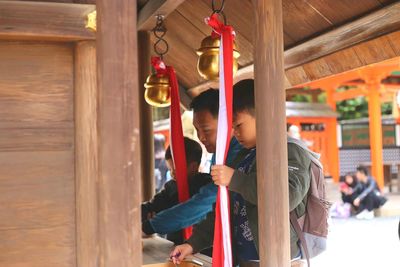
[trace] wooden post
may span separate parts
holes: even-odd
[[[382,146],[383,148],[382,135],[381,105],[379,89],[380,89],[380,82],[381,82],[379,77],[370,77],[365,80],[368,91],[368,100],[369,122],[370,151],[371,155],[372,169],[372,176],[374,176],[381,190],[383,190],[384,186],[383,156]]]
[[[340,168],[339,161],[339,151],[337,141],[337,118],[331,118],[327,123],[327,127],[326,129],[328,133],[328,154],[327,156],[329,164],[328,163],[329,168],[329,172],[335,183],[339,182],[339,173]],[[334,86],[326,90],[327,99],[326,100],[328,105],[336,112],[336,102],[333,97],[334,92],[336,87]]]
[[[100,256],[98,265],[106,267],[122,266],[127,267],[142,266],[142,254],[139,205],[141,201],[140,169],[141,163],[140,154],[138,80],[137,29],[136,25],[137,19],[136,0],[122,0],[118,1],[98,0],[97,5],[97,76],[99,95],[98,119],[99,139],[99,152],[98,207],[99,227],[98,234],[99,238],[98,243]]]
[[[150,105],[145,102],[144,95],[145,89],[143,85],[146,81],[147,76],[151,73],[150,57],[151,53],[150,37],[148,31],[138,31],[138,50],[140,51],[138,61],[139,59],[139,92],[140,116],[140,125],[141,147],[141,157],[142,167],[141,165],[142,197],[142,201],[150,200],[155,192],[154,167],[154,149],[153,130],[152,109]]]
[[[76,196],[77,258],[77,266],[81,267],[85,266],[90,267],[98,266],[97,223],[97,179],[99,174],[98,169],[98,142],[97,119],[98,95],[96,79],[96,52],[95,41],[85,41],[77,44],[75,50],[75,99],[74,103],[75,111],[75,162]]]
[[[257,149],[258,205],[259,227],[259,244],[260,266],[273,267],[288,267],[290,262],[288,183],[288,169],[285,100],[284,81],[283,44],[282,0],[254,0],[255,18],[255,34],[253,39],[255,44],[254,57],[254,66],[257,131]]]

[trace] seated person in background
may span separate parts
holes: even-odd
[[[340,188],[341,196],[343,203],[348,203],[352,205],[354,201],[361,192],[357,189],[361,188],[357,186],[358,182],[353,173],[347,173],[344,177],[343,181],[340,182]]]
[[[167,175],[168,169],[165,160],[165,139],[164,135],[155,133],[157,134],[154,134],[154,146],[155,168],[154,172],[155,180],[155,193],[157,193],[162,190],[163,187],[165,183],[169,180]]]
[[[354,199],[353,204],[357,209],[357,213],[356,218],[361,219],[372,219],[374,216],[373,210],[378,208],[382,206],[382,205],[386,203],[387,199],[381,195],[379,188],[373,177],[368,176],[368,172],[366,168],[360,165],[357,169],[356,176],[359,183],[359,188],[355,189],[358,191],[359,189],[360,194]]]
[[[177,185],[175,179],[175,170],[170,147],[168,147],[165,154],[166,163],[173,179],[164,184],[164,188],[158,193],[150,201],[146,202],[141,205],[142,213],[142,222],[149,219],[159,212],[178,204],[178,196]],[[211,176],[208,174],[198,172],[199,167],[202,155],[202,149],[199,143],[186,137],[185,136],[184,141],[187,165],[187,176],[190,196],[192,196],[198,192],[201,187],[211,182]],[[183,241],[183,237],[181,232],[174,232],[167,235],[167,239],[177,244],[181,244]]]
[[[330,215],[335,218],[348,218],[351,216],[352,210],[355,211],[357,207],[353,206],[353,202],[357,197],[360,193],[357,181],[353,173],[348,173],[340,179],[339,187],[341,194],[342,202],[335,202],[332,206],[330,210]]]

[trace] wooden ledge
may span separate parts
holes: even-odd
[[[85,28],[87,16],[91,12],[95,10],[95,5],[40,2],[10,1],[0,1],[0,39],[11,40],[39,40],[62,41],[70,41],[91,40],[95,39],[95,33]]]

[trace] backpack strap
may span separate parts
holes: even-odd
[[[306,257],[308,267],[311,267],[310,263],[310,259],[306,241],[303,233],[300,226],[295,210],[294,210],[290,212],[290,221],[294,228],[300,240],[300,243],[302,247]]]

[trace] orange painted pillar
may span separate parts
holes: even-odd
[[[366,83],[368,90],[368,100],[369,122],[370,147],[371,151],[372,171],[372,176],[374,176],[381,190],[384,188],[384,181],[383,158],[383,152],[382,131],[381,108],[380,94],[379,91],[381,85],[380,83],[380,79],[376,78],[366,79]]]
[[[337,118],[332,118],[328,120],[327,124],[328,144],[327,149],[328,147],[328,154],[327,156],[328,160],[329,172],[335,183],[339,182],[339,172],[340,168],[339,161],[339,152],[337,140]],[[335,87],[326,90],[327,99],[327,104],[336,112],[336,102],[333,98],[333,94],[335,91]]]

